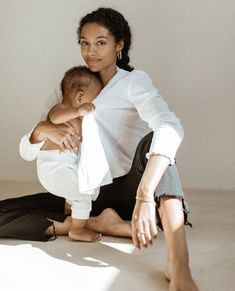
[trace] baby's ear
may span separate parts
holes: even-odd
[[[80,105],[82,102],[82,98],[84,94],[84,92],[82,91],[78,91],[75,96],[75,100],[78,105]]]

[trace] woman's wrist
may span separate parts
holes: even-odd
[[[144,172],[139,186],[137,192],[137,196],[144,197],[149,199],[154,197],[154,193],[165,171],[169,164],[169,160],[167,158],[157,155],[151,155],[149,159]]]
[[[153,196],[151,197],[141,195],[143,196],[138,196],[137,194],[136,199],[138,201],[144,203],[151,203],[155,205],[156,207],[156,203],[155,200]]]
[[[156,189],[150,189],[149,187],[145,188],[147,187],[143,187],[142,182],[139,186],[139,188],[138,188],[136,196],[139,197],[143,198],[144,199],[154,199],[154,190]]]

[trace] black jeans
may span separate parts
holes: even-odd
[[[49,193],[39,193],[30,195],[14,198],[12,198],[0,201],[0,238],[11,238],[27,240],[41,241],[45,241],[49,240],[52,236],[46,236],[44,233],[49,226],[53,224],[49,219],[62,222],[65,218],[64,212],[64,208],[65,200],[62,198]]]

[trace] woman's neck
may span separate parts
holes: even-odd
[[[117,70],[116,65],[113,67],[105,68],[105,69],[100,71],[99,73],[104,87],[108,84],[108,83],[113,77],[116,74]]]

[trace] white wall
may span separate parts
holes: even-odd
[[[231,0],[214,0],[194,1],[188,0],[168,1],[148,0],[144,1],[124,0],[96,1],[78,0],[23,0],[19,1],[1,0],[0,5],[0,128],[1,135],[0,152],[0,180],[36,180],[35,164],[22,161],[18,153],[18,146],[21,136],[30,129],[39,117],[44,101],[62,77],[65,70],[82,62],[76,39],[76,31],[78,20],[88,12],[101,6],[111,6],[123,12],[131,25],[133,33],[132,64],[137,68],[145,70],[149,73],[170,107],[181,119],[184,126],[186,135],[177,157],[183,181],[184,187],[235,189],[234,119],[235,105],[234,99],[235,85],[234,79],[235,71],[235,3]]]

